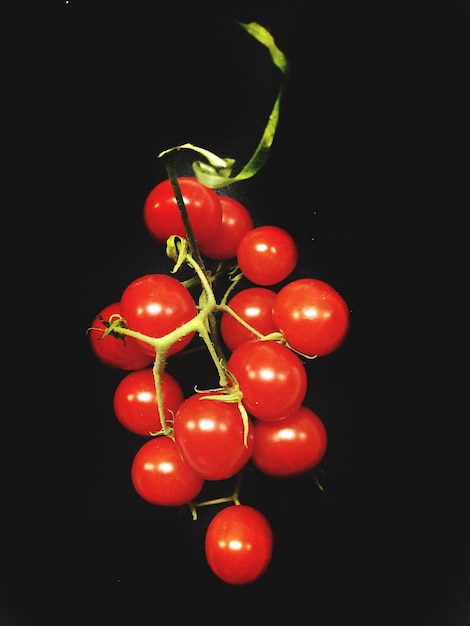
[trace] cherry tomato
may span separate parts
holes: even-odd
[[[215,399],[223,395],[212,392],[205,394],[197,393],[187,398],[179,407],[174,417],[174,436],[177,447],[185,461],[203,478],[209,480],[222,480],[230,477],[237,473],[250,459],[253,447],[253,438],[251,421],[248,425],[248,437],[245,446],[244,437],[244,425],[238,404]]]
[[[147,368],[131,372],[120,381],[115,390],[113,401],[115,415],[120,423],[129,430],[139,435],[148,436],[161,430],[162,426],[158,409],[157,401],[156,386],[152,369]],[[166,421],[172,423],[174,415],[180,405],[184,400],[184,393],[176,379],[167,372],[163,372],[160,380],[164,412]]]
[[[227,196],[219,196],[222,208],[222,219],[216,234],[210,238],[199,242],[198,246],[201,253],[210,258],[217,260],[227,260],[236,257],[239,243],[245,234],[253,228],[253,222],[250,214],[246,207],[234,198]]]
[[[316,413],[305,406],[301,406],[298,410],[283,420],[275,422],[256,421],[253,426],[254,430],[254,448],[252,456],[253,463],[261,472],[274,477],[290,477],[304,473],[316,467],[323,458],[327,447],[327,434],[324,424]]]
[[[182,283],[174,277],[163,274],[147,274],[131,282],[125,289],[121,297],[121,308],[122,314],[129,328],[151,337],[161,337],[176,329],[197,315],[196,305],[190,293]],[[172,345],[168,351],[169,355],[179,352],[187,346],[194,336],[194,331],[184,336]],[[141,342],[146,352],[155,356],[155,350],[148,344]]]
[[[208,525],[205,538],[205,553],[208,565],[214,574],[224,582],[235,585],[242,585],[250,583],[258,579],[265,573],[272,559],[273,545],[273,534],[271,525],[265,516],[256,509],[250,506],[240,504],[227,506],[216,514]]]
[[[88,333],[91,348],[96,357],[107,366],[125,370],[134,370],[146,367],[153,362],[154,356],[146,351],[144,344],[140,341],[131,337],[115,336],[111,334],[102,337],[107,327],[103,321],[108,322],[112,315],[121,315],[121,307],[119,302],[115,302],[105,307],[95,318]]]
[[[131,468],[131,479],[135,490],[143,499],[155,505],[170,506],[180,506],[188,503],[198,495],[204,485],[204,481],[182,458],[173,439],[163,435],[150,439],[143,444],[134,457]]]
[[[222,219],[222,209],[219,197],[214,190],[204,186],[196,177],[177,177],[178,182],[194,236],[198,242],[205,241],[215,236],[220,226]],[[187,235],[170,179],[166,179],[155,186],[150,192],[145,200],[143,216],[145,226],[153,237],[161,243],[165,243],[171,235],[177,235],[186,239]]]
[[[258,285],[269,286],[280,282],[288,277],[296,267],[298,256],[297,246],[292,236],[285,230],[279,227],[270,225],[265,225],[253,229],[246,233],[239,243],[237,254],[237,261],[241,271],[247,279]]]
[[[263,287],[251,287],[242,290],[233,296],[227,303],[243,320],[263,335],[267,335],[278,330],[274,322],[272,311],[272,306],[277,292]],[[238,346],[247,341],[257,338],[252,332],[241,325],[233,316],[228,313],[224,312],[221,317],[220,324],[220,330],[221,336],[230,351],[235,350]]]
[[[269,421],[283,419],[298,409],[304,400],[307,389],[307,375],[303,364],[298,356],[287,347],[274,341],[253,340],[242,344],[231,354],[227,362],[227,368],[237,381],[243,396],[242,401],[248,413],[252,416],[261,420]]]
[[[276,325],[283,334],[286,340],[296,351],[309,356],[324,356],[336,350],[343,342],[348,332],[350,316],[348,306],[342,296],[330,285],[323,281],[312,278],[302,278],[291,282],[284,286],[277,294],[273,304],[273,315]]]

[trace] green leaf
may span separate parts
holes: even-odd
[[[232,176],[232,170],[236,160],[232,158],[222,158],[207,150],[187,143],[163,151],[157,156],[161,158],[181,149],[190,149],[204,157],[207,162],[197,160],[192,165],[195,175],[201,183],[210,188],[218,189],[252,177],[260,170],[268,159],[279,121],[281,99],[289,69],[289,64],[287,58],[277,46],[271,33],[256,22],[246,23],[237,22],[241,27],[269,50],[274,65],[283,73],[283,79],[272,110],[260,141],[253,155],[237,175]]]

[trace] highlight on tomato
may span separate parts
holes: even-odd
[[[327,449],[327,433],[324,423],[314,411],[305,406],[301,406],[298,410],[283,420],[275,422],[257,421],[253,424],[254,436],[254,448],[252,456],[252,463],[263,473],[277,478],[293,477],[307,472],[315,468],[323,459]]]
[[[199,494],[204,484],[204,480],[191,468],[181,456],[173,439],[165,435],[152,437],[142,445],[135,455],[131,467],[131,478],[134,489],[142,498],[151,504],[165,506],[181,506],[189,503]]]
[[[249,420],[246,441],[243,419],[237,403],[223,400],[228,396],[215,392],[196,393],[188,397],[179,407],[175,414],[173,423],[176,446],[184,459],[200,476],[207,480],[221,480],[231,477],[241,470],[250,459],[253,448],[252,424]]]
[[[177,180],[195,239],[199,242],[207,241],[216,236],[222,222],[222,207],[218,196],[214,190],[205,186],[194,177],[183,176],[177,178]],[[170,179],[165,179],[159,183],[150,191],[145,200],[143,214],[144,223],[148,231],[158,242],[165,244],[168,238],[174,234],[186,239],[187,235]]]
[[[221,580],[231,585],[242,585],[252,583],[263,575],[271,562],[273,550],[273,535],[272,528],[267,518],[259,510],[247,505],[240,504],[227,506],[221,510],[213,517],[208,526],[205,538],[205,553],[207,562],[212,572]]]
[[[300,278],[285,285],[279,290],[273,303],[273,317],[276,325],[290,346],[297,351],[311,357],[328,355],[337,349],[344,341],[349,329],[350,315],[348,305],[340,294],[329,284],[324,281],[313,278]]]

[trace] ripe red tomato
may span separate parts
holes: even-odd
[[[209,480],[222,480],[230,477],[237,473],[250,459],[253,447],[253,438],[251,421],[249,424],[247,446],[244,442],[244,426],[239,408],[236,403],[213,399],[207,399],[206,395],[215,398],[221,394],[213,392],[205,394],[197,393],[187,398],[179,407],[174,418],[174,434],[176,445],[185,461],[203,478]]]
[[[283,420],[275,422],[256,421],[253,426],[254,430],[254,448],[252,456],[253,463],[261,472],[274,477],[290,477],[304,473],[316,467],[324,457],[327,446],[327,434],[325,426],[317,414],[305,406],[301,406],[298,410]]]
[[[220,226],[222,219],[222,209],[219,197],[214,190],[206,187],[194,177],[178,177],[177,179],[195,238],[199,242],[205,241],[215,236]],[[166,179],[155,186],[150,192],[145,200],[143,216],[144,223],[150,234],[160,243],[165,243],[170,236],[177,235],[186,239],[187,235],[170,180]]]
[[[252,416],[264,421],[270,421],[282,419],[291,414],[299,408],[304,400],[307,389],[307,375],[303,364],[298,356],[287,347],[274,341],[253,340],[242,344],[231,354],[227,362],[227,368],[238,382],[243,396],[242,401],[248,413]]]
[[[277,292],[263,287],[251,287],[243,290],[234,295],[228,302],[228,305],[246,322],[263,335],[267,335],[278,330],[274,322],[272,311],[272,306]],[[250,331],[242,326],[233,316],[228,313],[223,313],[220,322],[220,330],[221,336],[230,351],[234,350],[243,343],[250,340],[256,339],[256,336]]]
[[[273,534],[271,526],[266,517],[256,509],[250,506],[240,504],[227,506],[216,514],[208,525],[205,538],[205,553],[208,565],[214,574],[224,582],[235,585],[242,585],[250,583],[258,579],[265,573],[272,559],[273,543]]]
[[[283,334],[287,342],[297,351],[309,356],[323,356],[329,354],[338,348],[343,342],[348,332],[350,319],[349,308],[342,296],[330,285],[323,281],[312,278],[302,278],[291,282],[284,286],[277,294],[273,304],[273,316],[277,327]]]
[[[197,315],[196,305],[190,293],[182,283],[174,277],[163,274],[147,274],[131,282],[125,289],[121,297],[121,308],[122,314],[129,328],[151,337],[161,337],[176,329]],[[169,355],[179,352],[189,344],[195,333],[189,333],[174,343],[168,351]],[[141,342],[146,352],[155,355],[153,348],[149,345]]]
[[[103,339],[103,334],[107,327],[103,322],[103,320],[107,322],[112,315],[121,315],[121,307],[119,301],[109,305],[102,309],[92,322],[91,328],[88,333],[91,348],[96,357],[107,366],[125,370],[134,370],[146,367],[152,363],[154,359],[154,355],[149,354],[144,348],[144,344],[139,340],[129,337],[106,335]]]
[[[146,368],[128,373],[120,382],[115,389],[113,402],[115,415],[120,423],[131,432],[145,436],[158,432],[162,427],[158,410],[156,388],[153,372],[151,368]],[[164,411],[166,421],[172,423],[174,415],[184,399],[184,394],[182,388],[175,378],[165,371],[161,376],[161,388]]]
[[[269,286],[280,282],[289,276],[296,266],[298,258],[298,252],[296,244],[292,236],[285,230],[279,227],[270,225],[265,225],[253,229],[246,233],[239,244],[237,252],[237,261],[241,271],[247,279],[258,285]]]
[[[135,490],[142,498],[152,504],[166,506],[179,506],[189,503],[198,495],[204,485],[204,481],[182,458],[173,439],[163,435],[150,439],[143,444],[134,457],[131,468],[131,479]]]
[[[227,260],[236,257],[239,243],[245,234],[253,228],[253,222],[250,213],[244,205],[232,197],[226,196],[219,196],[222,209],[222,219],[216,234],[210,238],[199,242],[198,245],[201,253],[210,258],[217,260]]]

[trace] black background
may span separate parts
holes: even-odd
[[[43,357],[30,371],[39,386],[13,440],[6,438],[4,538],[0,593],[1,626],[151,624],[170,619],[217,621],[234,618],[307,620],[320,626],[352,623],[411,626],[467,626],[470,622],[469,465],[465,387],[467,325],[466,215],[469,205],[468,93],[470,29],[468,3],[251,3],[249,7],[167,6],[162,3],[123,4],[69,1],[61,4],[39,48],[31,47],[27,61],[31,75],[42,75],[42,98],[48,113],[39,132],[51,150],[47,197],[42,196],[42,262],[30,259],[44,286],[36,302],[47,321],[47,333],[32,332]],[[129,467],[141,440],[120,428],[112,412],[112,392],[124,373],[107,369],[92,357],[85,332],[97,311],[119,297],[127,282],[149,271],[169,269],[168,262],[143,228],[142,209],[147,192],[166,175],[156,155],[163,149],[189,141],[244,165],[258,143],[281,80],[264,49],[233,22],[254,20],[269,28],[292,66],[272,155],[257,176],[229,190],[249,207],[257,223],[275,223],[291,231],[299,245],[299,273],[327,280],[343,294],[351,309],[351,334],[338,352],[309,364],[309,404],[326,421],[330,445],[323,463],[325,491],[321,494],[307,478],[276,482],[251,473],[243,483],[242,501],[260,509],[273,525],[275,545],[271,566],[261,580],[241,588],[224,585],[209,572],[203,553],[204,530],[214,510],[203,509],[196,523],[185,510],[162,509],[141,501],[130,485]],[[186,390],[213,382],[211,368],[189,360],[182,380]]]

